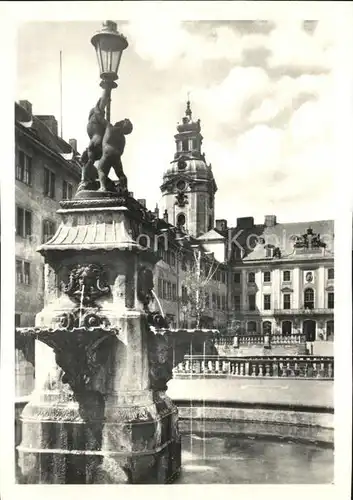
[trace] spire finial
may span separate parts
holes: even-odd
[[[187,95],[187,107],[185,113],[185,114],[189,119],[190,121],[191,119],[192,113],[190,105],[190,92],[188,92]]]

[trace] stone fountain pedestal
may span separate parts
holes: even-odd
[[[112,194],[107,197],[86,200],[80,199],[62,202],[62,223],[53,238],[38,249],[45,257],[45,307],[37,316],[35,329],[20,330],[22,335],[36,337],[36,387],[22,414],[22,442],[18,448],[20,465],[24,482],[35,484],[81,484],[168,483],[178,474],[181,464],[181,451],[177,408],[165,393],[167,381],[172,377],[171,344],[164,335],[156,335],[151,327],[154,320],[148,309],[153,285],[151,275],[157,258],[153,248],[141,248],[137,242],[140,234],[146,234],[153,242],[157,231],[152,216],[132,198]]]

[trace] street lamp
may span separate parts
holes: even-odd
[[[118,86],[115,82],[118,78],[118,70],[123,51],[128,47],[128,42],[124,35],[123,35],[117,31],[117,24],[112,21],[105,21],[101,30],[94,35],[91,40],[92,45],[95,47],[100,73],[101,81],[100,86],[108,90],[109,92],[109,97],[107,107],[107,114],[106,118],[110,123],[110,91]]]

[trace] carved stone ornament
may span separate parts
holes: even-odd
[[[320,240],[320,234],[318,234],[314,233],[312,229],[308,228],[305,234],[301,235],[295,235],[291,237],[294,241],[294,248],[303,248],[307,249],[318,248],[325,248],[327,244]]]
[[[137,284],[137,295],[138,299],[143,305],[145,310],[148,311],[149,304],[153,299],[153,293],[152,293],[154,286],[153,278],[153,274],[151,270],[143,266],[139,269],[138,273]]]
[[[112,348],[112,344],[115,340],[118,333],[116,329],[93,328],[89,329],[85,328],[76,328],[71,331],[67,330],[55,329],[28,328],[26,329],[18,329],[18,334],[33,337],[51,347],[54,351],[57,365],[64,371],[62,382],[69,384],[74,393],[81,393],[86,390],[93,377],[105,363]]]
[[[186,194],[182,192],[179,192],[176,196],[176,200],[175,204],[179,206],[180,207],[185,207],[186,204],[188,204],[188,198]]]
[[[149,353],[149,361],[150,369],[149,374],[151,389],[157,391],[165,391],[167,388],[167,382],[173,377],[173,364],[171,348],[169,345],[168,339],[164,336],[159,334],[155,335],[150,332],[150,337],[148,345]]]
[[[110,295],[110,287],[105,281],[103,268],[101,266],[94,264],[88,264],[86,265],[78,265],[72,269],[69,275],[69,281],[68,285],[62,284],[62,291],[78,304],[86,306],[93,306],[98,298],[106,295]]]
[[[59,315],[55,318],[57,325],[58,329],[72,330],[79,327],[94,328],[101,327],[108,328],[110,324],[109,320],[104,316],[100,314],[97,309],[89,308],[83,308],[79,307],[69,312],[65,312]]]

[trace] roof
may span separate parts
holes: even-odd
[[[61,156],[64,159],[66,159],[66,163],[72,166],[74,171],[79,174],[78,168],[80,168],[77,162],[73,158],[73,161],[68,161],[64,156],[72,153],[72,149],[71,145],[61,138],[53,133],[44,122],[34,115],[32,115],[24,108],[17,103],[15,103],[15,122],[21,126],[22,125],[26,133],[35,140],[39,141],[43,145],[50,149],[54,153]]]
[[[211,230],[203,234],[196,239],[204,241],[210,241],[217,240],[221,241],[225,240],[225,237],[216,230],[215,229],[211,229]]]
[[[231,229],[230,233],[232,237],[233,259],[242,248],[244,252],[242,261],[247,261],[267,259],[271,260],[267,253],[267,248],[279,249],[281,258],[305,258],[317,255],[333,256],[334,248],[334,221],[330,220],[322,220],[320,221],[294,222],[292,223],[277,223],[272,226],[266,226],[263,224],[255,224],[251,227],[243,228],[239,226]],[[305,235],[310,228],[320,241],[326,244],[325,246],[308,248],[295,248],[296,238]]]

